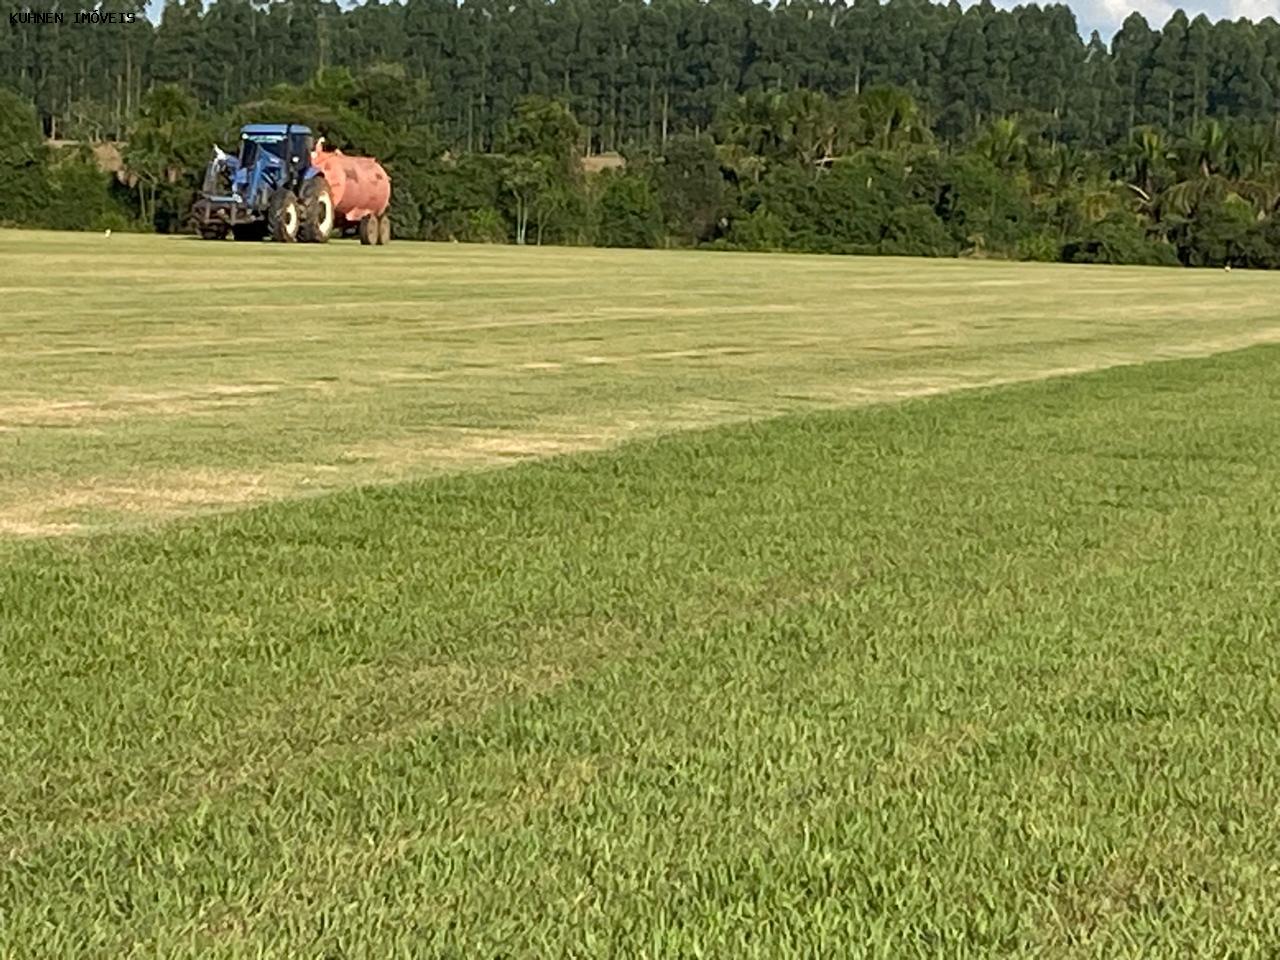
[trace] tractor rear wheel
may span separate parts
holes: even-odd
[[[359,221],[358,232],[361,245],[372,245],[377,243],[379,233],[378,218],[372,214]]]
[[[391,243],[391,221],[389,213],[385,213],[379,218],[377,244],[384,245]]]
[[[297,240],[302,218],[300,206],[297,196],[291,189],[281,188],[271,195],[267,213],[267,220],[272,238],[278,242],[290,243]]]
[[[335,211],[331,191],[323,177],[317,176],[307,181],[303,186],[301,200],[303,214],[300,235],[301,241],[322,243],[327,242],[333,229],[335,220]]]

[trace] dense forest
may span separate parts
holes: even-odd
[[[211,145],[247,119],[309,121],[338,145],[384,157],[395,181],[393,216],[400,236],[436,239],[954,255],[1203,265],[1280,266],[1280,23],[1191,19],[1178,11],[1158,30],[1134,13],[1112,39],[1082,38],[1067,6],[938,5],[922,0],[798,0],[771,5],[743,0],[414,0],[365,3],[348,10],[320,0],[169,0],[157,25],[131,0],[105,0],[99,10],[139,13],[135,23],[77,27],[19,23],[0,33],[0,177],[9,221],[57,227],[181,229]],[[122,145],[122,170],[103,175],[90,150],[104,141]],[[584,157],[617,152],[626,166],[582,162]]]

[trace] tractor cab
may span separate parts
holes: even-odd
[[[313,138],[310,129],[304,126],[291,124],[249,124],[241,128],[240,143],[231,184],[233,194],[254,203],[265,202],[264,192],[269,192],[282,185],[296,187],[302,173],[309,167]]]
[[[313,138],[310,129],[304,126],[289,124],[251,124],[242,127],[240,134],[239,167],[252,167],[259,158],[260,153],[268,154],[291,169],[308,162],[313,145]]]

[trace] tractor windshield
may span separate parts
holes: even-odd
[[[241,167],[248,167],[253,165],[261,149],[277,157],[283,158],[285,147],[284,137],[280,135],[246,134],[242,138],[240,161]]]

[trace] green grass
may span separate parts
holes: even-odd
[[[842,412],[822,412],[645,440],[608,450],[175,522],[156,531],[0,542],[0,957],[388,957],[1273,956],[1280,947],[1280,672],[1277,668],[1280,550],[1280,349],[1259,349]]]
[[[1276,278],[1266,274],[949,261],[399,244],[383,248],[211,244],[188,238],[0,232],[0,536],[95,531],[367,484],[393,482],[569,451],[600,448],[669,431],[1168,357],[1208,353],[1280,338]]]

